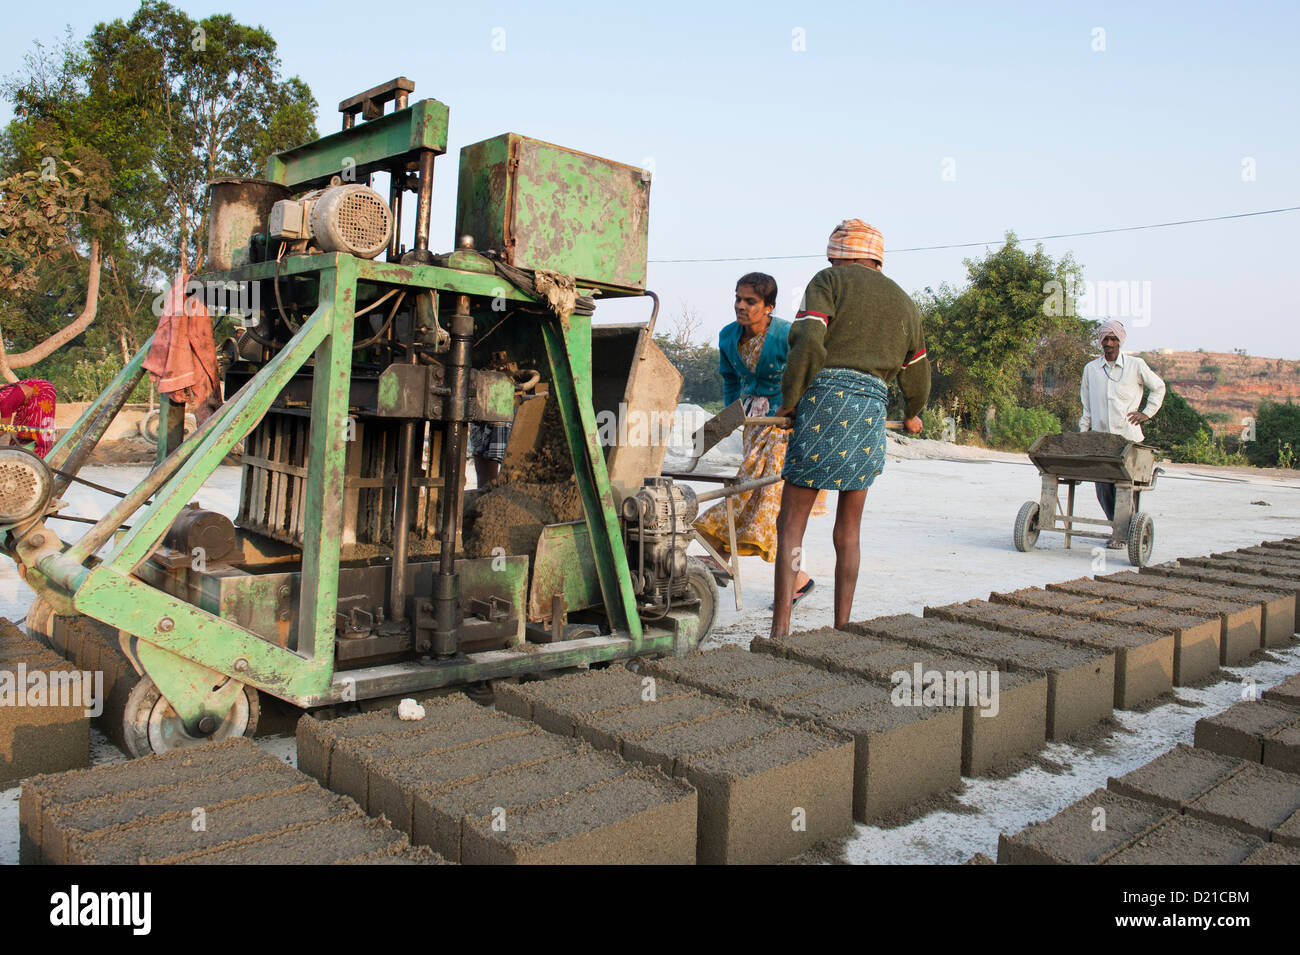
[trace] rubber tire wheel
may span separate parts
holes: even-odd
[[[142,676],[127,698],[123,715],[123,732],[128,754],[135,758],[226,739],[236,735],[251,737],[255,734],[260,714],[259,694],[255,688],[243,685],[243,706],[247,714],[246,719],[238,717],[245,724],[237,734],[230,713],[213,734],[206,736],[192,736],[185,731],[173,711],[167,716],[171,708],[149,676]],[[165,733],[160,734],[154,724],[156,711],[159,721],[170,724]],[[241,708],[241,701],[237,698],[232,708],[232,715]]]
[[[1151,517],[1147,513],[1139,511],[1131,518],[1128,529],[1127,550],[1130,564],[1137,567],[1145,566],[1149,561],[1153,547],[1154,537],[1154,524]]]
[[[1039,518],[1039,502],[1029,501],[1023,504],[1018,513],[1015,522],[1013,538],[1016,549],[1022,552],[1027,552],[1035,548],[1040,532]]]
[[[697,645],[702,644],[714,625],[719,601],[719,593],[716,581],[712,573],[704,562],[694,557],[689,557],[687,563],[687,584],[693,597],[700,600],[700,624]]]

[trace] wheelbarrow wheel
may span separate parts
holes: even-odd
[[[698,642],[702,643],[712,628],[715,620],[719,600],[717,583],[708,566],[703,561],[691,556],[687,562],[687,583],[692,595],[700,601],[699,618],[699,635]]]
[[[1039,518],[1039,503],[1034,501],[1027,501],[1021,507],[1016,518],[1013,538],[1016,549],[1022,552],[1027,552],[1035,548],[1040,531]]]
[[[1140,567],[1144,566],[1149,562],[1154,540],[1154,525],[1150,516],[1144,512],[1135,513],[1129,522],[1127,545],[1129,561],[1134,566]]]
[[[124,736],[129,755],[137,757],[189,747],[239,736],[254,736],[260,713],[259,697],[256,689],[245,685],[236,696],[230,711],[220,725],[207,735],[190,733],[169,702],[163,697],[151,678],[143,676],[130,693],[124,709],[123,724]]]

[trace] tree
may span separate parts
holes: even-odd
[[[1277,467],[1283,458],[1294,463],[1294,454],[1300,447],[1300,407],[1290,402],[1282,403],[1266,401],[1260,405],[1255,420],[1255,440],[1242,445],[1251,464],[1262,467]]]
[[[107,175],[102,159],[83,147],[72,151],[78,158],[77,164],[64,157],[65,151],[52,144],[39,170],[16,173],[0,181],[0,288],[10,296],[38,291],[41,271],[68,258],[79,259],[78,242],[85,237],[89,243],[85,300],[79,316],[22,353],[9,355],[0,329],[0,373],[9,383],[20,380],[12,369],[31,367],[74,339],[94,320],[98,304],[102,249],[93,224],[105,217],[101,204],[107,194]]]
[[[986,410],[993,406],[1012,406],[1051,396],[1055,414],[1063,418],[1077,417],[1078,374],[1090,355],[1087,348],[1096,324],[1075,315],[1074,304],[1081,272],[1069,253],[1055,261],[1038,245],[1031,253],[1020,248],[1013,232],[1008,232],[1004,246],[979,260],[965,259],[969,284],[959,291],[946,284],[914,296],[921,311],[933,376],[932,392],[937,402],[959,410],[961,419],[982,425]]]
[[[306,85],[296,77],[281,81],[275,41],[264,29],[240,25],[229,14],[215,15],[198,20],[160,0],[145,0],[129,21],[116,20],[96,26],[86,44],[93,91],[106,102],[123,109],[155,144],[146,171],[151,181],[145,210],[155,233],[173,252],[176,271],[200,271],[206,258],[208,183],[221,177],[259,175],[270,153],[314,138],[315,101]]]
[[[1161,408],[1153,418],[1142,426],[1145,442],[1170,452],[1177,446],[1189,445],[1195,441],[1199,432],[1212,430],[1204,416],[1197,412],[1173,386],[1167,384],[1165,397]]]
[[[94,326],[73,328],[72,350],[56,348],[44,361],[46,378],[69,372],[83,344],[94,360],[124,358],[141,345],[158,321],[149,307],[159,282],[180,271],[199,271],[206,260],[208,182],[223,176],[260,176],[270,153],[315,138],[315,102],[308,87],[296,77],[281,78],[275,42],[265,30],[242,25],[226,14],[197,20],[161,1],[146,0],[129,19],[97,24],[83,43],[70,34],[54,47],[37,46],[25,59],[22,72],[3,81],[0,91],[14,106],[15,118],[0,136],[0,181],[46,169],[50,157],[83,170],[96,159],[106,187],[99,201],[102,217],[78,216],[61,251],[36,261],[27,253],[16,254],[13,267],[30,269],[23,285],[0,298],[1,343],[21,350],[37,361],[31,348],[86,308],[80,289],[97,282],[100,302]],[[23,240],[3,234],[0,244],[22,245]]]

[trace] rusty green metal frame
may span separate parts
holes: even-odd
[[[87,571],[91,545],[73,545],[64,554],[47,557],[39,567],[50,579],[68,586],[76,610],[112,625],[180,658],[174,667],[166,666],[167,656],[156,658],[151,677],[187,723],[203,713],[204,696],[191,679],[180,680],[186,660],[284,698],[301,698],[326,691],[333,675],[334,622],[342,516],[341,497],[346,443],[356,271],[356,259],[338,255],[320,272],[321,294],[318,307],[296,336],[213,416],[219,420],[195,433],[174,454],[180,463],[102,563]],[[310,525],[304,539],[303,566],[317,568],[304,582],[297,652],[284,649],[222,618],[153,587],[134,576],[134,570],[157,545],[180,512],[238,441],[262,418],[289,379],[314,355],[315,363],[312,415],[313,442],[306,491],[308,508],[321,517]],[[110,513],[101,522],[121,523],[120,516]]]
[[[332,175],[348,172],[362,183],[369,172],[387,168],[403,159],[412,159],[425,149],[440,155],[446,152],[449,111],[446,105],[434,99],[424,99],[410,106],[351,128],[272,155],[267,163],[265,174],[267,179],[297,190],[326,183]]]
[[[613,625],[628,632],[638,644],[642,635],[620,522],[611,490],[603,452],[600,447],[592,404],[591,316],[573,314],[562,321],[557,317],[547,317],[542,324],[543,338],[552,372],[552,380],[575,468],[575,476],[582,499],[604,602]]]
[[[137,489],[64,552],[44,557],[33,576],[72,601],[75,609],[139,638],[150,677],[188,724],[229,705],[229,693],[213,693],[213,678],[226,676],[302,706],[345,700],[344,686],[372,671],[334,672],[334,638],[355,298],[358,281],[408,286],[535,303],[534,299],[493,275],[426,266],[374,262],[332,254],[297,257],[279,264],[279,275],[316,275],[320,281],[318,306],[296,335]],[[239,440],[243,439],[269,409],[286,383],[313,357],[313,390],[306,509],[321,518],[307,526],[302,555],[303,579],[299,600],[297,651],[286,649],[220,616],[148,584],[135,573],[189,501]],[[429,668],[380,667],[368,678],[421,689],[551,668],[630,657],[647,652],[674,652],[691,640],[693,620],[677,620],[669,632],[644,633],[637,611],[620,523],[596,431],[592,401],[591,320],[586,316],[542,318],[542,333],[592,541],[600,587],[614,636],[559,644],[536,653],[491,652]],[[87,440],[105,414],[109,398],[135,386],[147,345],[78,423],[74,432]],[[222,281],[252,281],[276,275],[276,263],[259,263],[223,274]],[[93,556],[129,516],[132,522],[100,564]],[[65,437],[57,451],[77,447]]]

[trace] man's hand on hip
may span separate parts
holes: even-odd
[[[1139,411],[1134,411],[1127,414],[1127,419],[1131,424],[1138,425],[1142,424],[1150,420],[1149,416]]]

